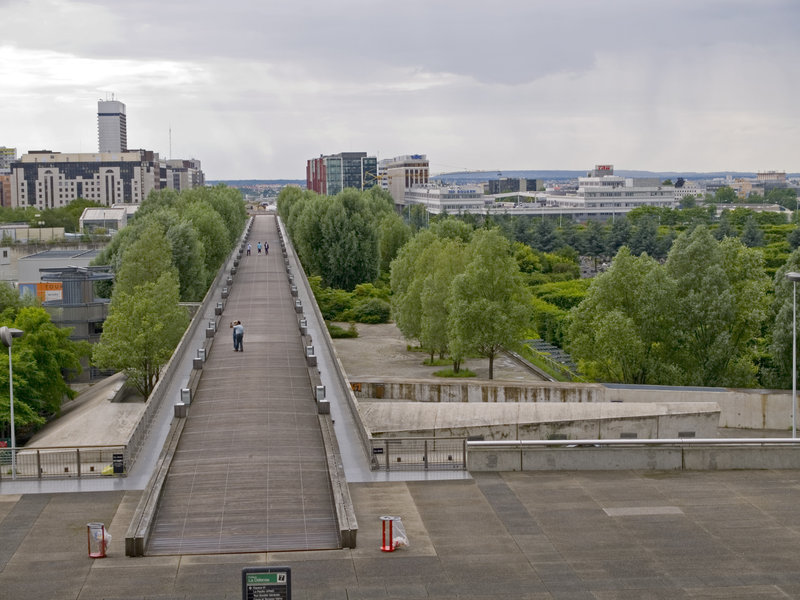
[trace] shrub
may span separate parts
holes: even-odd
[[[354,338],[358,337],[358,332],[353,322],[348,329],[344,329],[336,324],[326,323],[327,328],[330,335],[332,339],[345,338]]]
[[[378,298],[370,298],[356,305],[354,312],[355,320],[359,322],[372,324],[381,323],[385,323],[389,321],[391,313],[391,308],[389,303]]]
[[[567,331],[569,324],[568,320],[569,312],[560,308],[553,304],[536,297],[531,300],[532,312],[532,321],[534,322],[537,333],[542,339],[556,346],[563,347],[565,340]]]
[[[591,279],[580,279],[561,282],[552,282],[536,286],[532,291],[535,296],[552,304],[563,310],[569,310],[580,303],[585,298]]]

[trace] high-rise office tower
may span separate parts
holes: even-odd
[[[125,152],[127,149],[127,138],[125,104],[119,101],[114,100],[106,101],[98,100],[98,130],[99,152]]]

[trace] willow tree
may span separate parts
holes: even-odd
[[[520,342],[529,325],[529,292],[522,279],[517,262],[511,252],[510,242],[496,229],[475,231],[467,250],[468,262],[463,273],[455,277],[450,288],[448,332],[450,353],[455,357],[463,357],[474,351],[489,359],[489,379],[493,378],[494,359],[503,347],[512,347]]]
[[[166,365],[190,321],[186,309],[179,305],[179,280],[173,268],[161,274],[158,279],[138,285],[131,291],[115,289],[101,339],[93,348],[93,363],[101,368],[111,368],[125,372],[130,382],[146,399],[159,379],[162,368]]]

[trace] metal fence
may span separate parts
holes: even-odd
[[[73,478],[101,477],[111,475],[126,475],[127,467],[124,446],[85,446],[83,447],[52,447],[33,449],[20,448],[16,449],[6,448],[0,449],[0,479],[11,479],[13,475],[18,479]],[[15,473],[12,474],[12,452],[16,452]]]
[[[371,448],[371,469],[391,471],[398,470],[466,470],[466,438],[388,438],[376,439],[372,438],[370,442]]]

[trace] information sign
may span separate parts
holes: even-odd
[[[247,567],[242,570],[242,600],[291,600],[291,567]]]
[[[115,453],[112,455],[112,459],[113,473],[116,474],[124,474],[124,455],[121,453]]]

